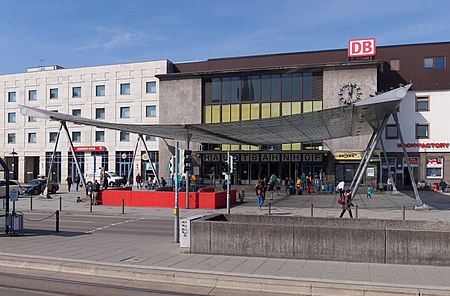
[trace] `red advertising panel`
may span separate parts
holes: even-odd
[[[364,57],[375,56],[376,54],[376,43],[375,38],[361,38],[359,39],[353,39],[348,41],[348,57]]]
[[[74,146],[74,151],[77,152],[84,152],[101,151],[106,151],[106,147],[104,146]],[[70,146],[69,149],[70,151]]]

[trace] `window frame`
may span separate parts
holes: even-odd
[[[37,118],[33,116],[28,116],[28,122],[31,122],[32,123],[37,121]]]
[[[57,138],[58,134],[58,132],[49,132],[49,143],[56,143]],[[54,135],[55,139],[53,141],[52,138]]]
[[[31,90],[28,90],[28,101],[37,101],[37,90],[33,90],[35,89]],[[34,93],[34,97],[33,100],[31,94]]]
[[[398,129],[396,124],[387,124],[385,130],[385,139],[398,139],[399,137]],[[395,136],[390,136],[388,133],[388,128],[395,128],[396,134]]]
[[[59,97],[59,89],[57,88],[50,88],[49,91],[49,99],[51,100],[60,98]],[[55,95],[54,91],[55,92],[56,90],[56,97]]]
[[[81,116],[81,109],[72,109],[72,116],[82,117]],[[74,112],[78,112],[79,110],[79,114],[77,115],[78,114],[74,114]]]
[[[158,92],[156,90],[156,81],[147,81],[146,84],[146,93],[154,93]],[[153,90],[155,91],[152,91]]]
[[[416,123],[415,128],[415,138],[418,139],[429,139],[430,137],[430,127],[429,123]],[[426,126],[427,128],[427,135],[425,136],[419,136],[418,133],[418,128],[422,126]]]
[[[82,139],[82,135],[81,131],[72,131],[71,136],[72,142],[75,143],[81,143]],[[78,136],[79,134],[79,139],[76,139],[75,135],[77,135]]]
[[[121,83],[120,86],[120,95],[130,95],[131,91],[131,88],[130,83]],[[123,91],[125,90],[124,87],[127,86],[128,86],[128,90],[127,92]]]
[[[120,131],[119,134],[119,141],[122,142],[130,142],[130,133],[128,132]]]
[[[95,96],[98,97],[102,97],[106,96],[106,88],[104,84],[100,84],[102,85],[96,85],[96,91]],[[99,91],[100,86],[103,90],[103,94],[102,95]]]
[[[8,112],[7,117],[8,117],[7,120],[8,123],[17,123],[17,119],[16,112]],[[15,120],[12,120],[13,119]]]
[[[28,143],[31,144],[36,144],[37,142],[37,133],[35,132],[29,132],[28,135]],[[34,141],[32,141],[32,137],[34,134]]]
[[[95,119],[105,119],[106,117],[106,109],[103,107],[99,108],[96,108],[95,111]],[[98,116],[99,114],[97,113],[100,111],[103,110],[103,113],[99,115],[101,115],[103,116]]]
[[[11,91],[9,92],[8,93],[8,102],[16,102],[17,98],[17,96],[16,91]]]
[[[415,105],[415,111],[418,112],[423,112],[430,111],[430,97],[428,96],[416,96]],[[427,109],[419,109],[418,104],[419,101],[424,101],[426,98],[427,104]]]
[[[129,119],[131,116],[131,110],[130,106],[124,106],[119,108],[120,112],[119,117],[122,119]],[[126,110],[128,110],[128,116],[123,116],[124,114],[122,113]]]
[[[95,131],[95,142],[105,142],[105,131]],[[100,138],[97,136],[102,135],[102,139],[98,139]]]
[[[157,117],[156,106],[157,105],[147,105],[146,108],[146,118],[155,118]],[[152,107],[154,108],[154,113],[153,117],[150,112],[149,114],[149,108],[153,108]]]
[[[7,144],[16,144],[16,133],[8,133],[7,136]]]
[[[74,86],[76,87],[72,87],[72,98],[81,98],[82,96],[82,91],[81,86]],[[79,88],[79,93],[76,93],[75,90],[78,90]]]

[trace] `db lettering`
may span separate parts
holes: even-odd
[[[376,46],[375,39],[373,38],[366,38],[364,39],[357,39],[349,40],[348,43],[348,57],[358,57],[375,56],[376,52]]]

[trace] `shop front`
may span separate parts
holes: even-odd
[[[363,151],[339,151],[334,153],[335,167],[335,182],[337,183],[343,180],[348,188],[357,172],[357,171],[364,153]],[[376,150],[372,156],[366,171],[362,178],[360,186],[370,185],[374,188],[378,188],[380,180],[379,174],[380,165],[380,151]]]

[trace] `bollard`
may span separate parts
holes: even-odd
[[[311,211],[311,217],[313,217],[313,206],[312,202],[310,207]]]
[[[240,199],[241,197],[240,202],[243,203],[244,202],[245,196],[245,191],[243,188],[241,191]]]
[[[122,214],[125,214],[124,207],[124,199],[122,199]]]
[[[404,204],[402,211],[402,217],[404,221],[406,218],[406,207]]]
[[[270,217],[271,213],[271,204],[269,201],[268,208],[268,214]]]
[[[59,214],[59,210],[57,210],[56,213],[56,232],[58,232],[60,231],[59,228],[60,230],[59,226],[60,218]]]
[[[60,197],[59,200],[60,198],[59,203],[59,211],[62,211],[62,198],[60,195]]]
[[[90,213],[92,213],[93,206],[92,197],[90,199]]]
[[[34,210],[33,209],[33,197],[34,196],[30,195],[30,211]]]
[[[355,218],[358,219],[358,205],[356,205],[355,208]]]

